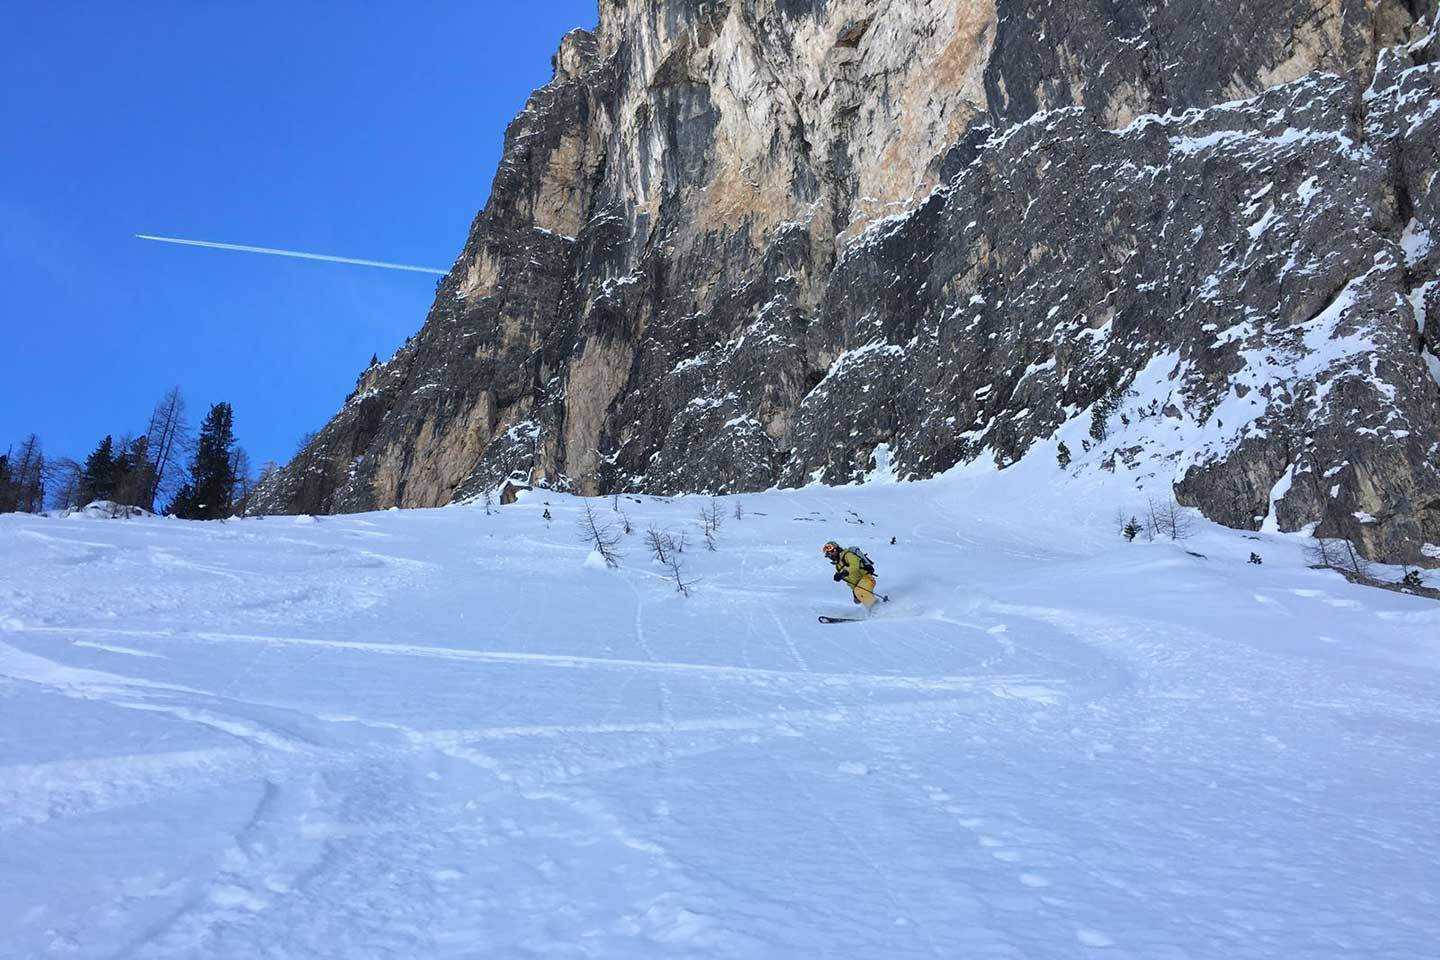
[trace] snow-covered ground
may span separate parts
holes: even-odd
[[[535,492],[513,506],[201,524],[155,519],[0,517],[0,957],[323,957],[1226,958],[1425,958],[1440,954],[1440,605],[1304,568],[1299,540],[1203,527],[1188,543],[1123,543],[1108,520],[1124,497],[1078,481],[1046,494],[1056,466],[1032,460],[1001,476],[961,473],[923,484],[780,492],[739,498],[747,515],[727,518],[713,554],[700,542],[697,499],[620,501],[635,527],[620,570],[593,569],[574,527],[583,500]],[[816,615],[854,612],[819,551],[829,537],[868,548],[893,599],[869,623],[822,626]],[[690,533],[694,596],[679,597],[648,558],[640,535],[650,523]]]

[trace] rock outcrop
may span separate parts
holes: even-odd
[[[511,125],[492,191],[421,330],[388,362],[365,371],[341,412],[255,496],[258,510],[320,512],[439,505],[513,479],[580,491],[735,492],[785,484],[854,482],[875,468],[877,449],[900,477],[923,478],[981,456],[1005,466],[1082,423],[1088,448],[1070,469],[1128,470],[1226,524],[1345,536],[1379,559],[1435,563],[1440,547],[1440,189],[1440,53],[1435,0],[1170,0],[1084,0],[1060,5],[1006,0],[602,0],[598,29],[568,34],[555,58],[555,75]]]

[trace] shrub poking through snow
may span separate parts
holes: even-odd
[[[1060,469],[1066,469],[1070,466],[1072,459],[1071,451],[1066,444],[1062,440],[1057,449],[1057,461]]]
[[[542,517],[545,521],[548,527],[553,519],[552,515],[548,507],[543,511]]]
[[[1402,583],[1405,587],[1418,588],[1425,586],[1423,576],[1418,569],[1408,569],[1404,575]]]
[[[1121,531],[1123,537],[1128,541],[1133,542],[1137,536],[1141,533],[1142,528],[1137,518],[1132,515],[1125,523]]]
[[[1256,553],[1251,551],[1248,563],[1254,565],[1261,565],[1263,562],[1262,558]]]
[[[618,549],[622,535],[613,524],[601,524],[587,501],[584,514],[578,521],[580,539],[590,545],[593,552],[601,557],[607,567],[614,568],[618,567],[623,555]]]

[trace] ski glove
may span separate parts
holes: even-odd
[[[845,579],[845,573],[842,571],[838,571],[834,574],[833,579],[835,582],[839,582]]]

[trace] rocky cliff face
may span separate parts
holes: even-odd
[[[259,510],[316,512],[446,504],[512,477],[588,493],[614,490],[736,492],[783,484],[859,481],[883,458],[902,477],[921,478],[981,456],[1004,466],[1027,454],[1053,456],[1057,436],[1082,438],[1072,470],[1126,470],[1227,524],[1350,537],[1375,557],[1420,563],[1440,555],[1440,231],[1440,53],[1435,0],[1075,0],[601,0],[598,29],[568,34],[555,58],[555,75],[511,125],[492,192],[420,332],[388,362],[365,371],[341,412],[255,498]]]

